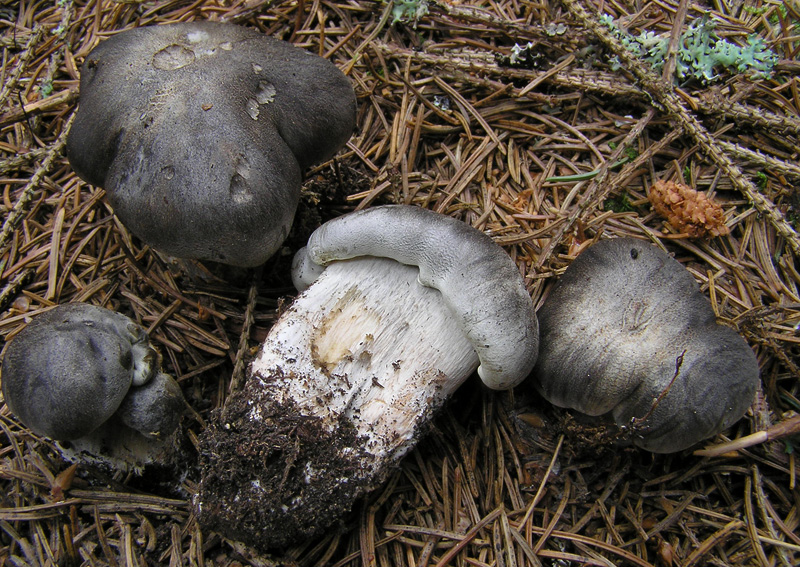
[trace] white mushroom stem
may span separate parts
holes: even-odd
[[[196,504],[202,525],[225,532],[226,537],[266,549],[309,537],[342,520],[358,498],[379,485],[414,444],[437,408],[478,366],[478,356],[438,291],[418,284],[418,269],[386,259],[363,258],[333,263],[278,319],[253,363],[244,390],[229,398],[220,421],[207,431],[203,449],[204,475]]]
[[[478,366],[477,354],[437,290],[420,285],[417,280],[418,270],[387,259],[365,258],[333,263],[316,282],[302,294],[276,324],[251,367],[251,380],[259,380],[280,403],[291,400],[305,415],[321,417],[326,427],[335,428],[343,416],[366,438],[365,446],[373,462],[364,464],[366,470],[381,469],[404,454],[412,444],[417,430]],[[252,418],[258,421],[260,408],[253,407]]]

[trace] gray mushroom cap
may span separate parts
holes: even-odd
[[[752,403],[759,376],[758,361],[749,346],[733,329],[717,324],[713,310],[690,274],[680,263],[656,247],[630,238],[601,241],[584,251],[567,269],[538,312],[541,335],[540,355],[533,374],[538,389],[549,402],[593,416],[610,415],[619,427],[631,428],[635,445],[660,453],[679,451],[728,427],[738,420]]]
[[[2,389],[5,400],[12,412],[34,432],[58,440],[71,440],[89,434],[109,419],[117,410],[133,384],[145,384],[157,373],[158,357],[149,344],[145,331],[125,316],[89,304],[67,304],[55,308],[37,317],[10,342],[3,360],[2,373]]]
[[[355,94],[347,78],[330,62],[287,43],[232,24],[199,22],[137,28],[123,32],[101,43],[87,57],[81,70],[80,107],[66,146],[71,165],[82,178],[106,189],[109,201],[124,224],[145,242],[170,255],[247,266],[259,265],[273,254],[287,236],[299,198],[302,169],[333,156],[352,134],[355,124]]]
[[[119,407],[116,414],[124,424],[147,438],[157,439],[169,434],[177,428],[185,407],[185,402],[179,385],[172,377],[162,372],[158,372],[148,383],[138,387],[131,388]]]
[[[532,301],[517,267],[508,254],[487,235],[461,221],[414,206],[388,205],[348,214],[325,223],[312,234],[306,247],[296,254],[293,264],[293,279],[297,288],[302,291],[322,273],[321,267],[335,261],[367,256],[391,258],[401,263],[419,267],[419,283],[439,290],[445,303],[459,322],[462,330],[473,344],[480,360],[478,374],[488,387],[500,390],[514,387],[527,377],[536,360],[539,341],[538,323]]]

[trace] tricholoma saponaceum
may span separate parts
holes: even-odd
[[[629,431],[633,444],[657,453],[677,452],[718,433],[740,419],[752,403],[759,378],[758,360],[746,342],[732,329],[717,323],[714,311],[689,272],[667,253],[645,242],[624,238],[600,241],[586,249],[570,265],[538,311],[542,346],[532,377],[542,396],[557,406],[571,408],[590,416],[609,416],[618,428]]]

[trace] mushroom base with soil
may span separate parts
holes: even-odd
[[[56,441],[55,444],[62,458],[69,462],[87,464],[111,471],[121,471],[141,474],[146,466],[154,465],[168,468],[179,465],[186,458],[184,450],[181,446],[182,429],[178,428],[162,439],[153,440],[126,426],[113,418],[107,423],[111,429],[71,441]]]
[[[146,466],[153,465],[168,468],[180,467],[189,454],[183,445],[184,439],[180,419],[185,410],[185,402],[179,385],[172,377],[162,372],[158,372],[145,385],[131,389],[119,408],[103,426],[88,434],[72,440],[57,440],[55,444],[64,459],[71,462],[78,462],[112,470],[129,471],[140,475]]]
[[[318,534],[333,524],[339,524],[357,499],[380,484],[413,446],[442,402],[479,366],[476,352],[437,290],[418,283],[419,270],[388,259],[370,257],[333,263],[276,323],[252,366],[244,390],[234,393],[201,441],[202,478],[195,504],[201,524],[228,537],[263,549],[278,547]]]

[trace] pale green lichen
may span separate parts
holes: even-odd
[[[399,22],[411,22],[414,24],[421,18],[429,13],[428,4],[427,0],[393,0],[392,13],[392,24]]]
[[[763,39],[754,34],[747,37],[747,44],[743,47],[718,37],[714,31],[717,24],[706,15],[691,23],[687,30],[681,35],[676,55],[676,78],[681,81],[693,78],[706,83],[716,80],[719,76],[716,70],[720,68],[747,74],[753,78],[769,78],[778,59],[777,55],[769,49]],[[657,71],[661,70],[666,59],[669,41],[669,37],[665,35],[657,35],[649,31],[644,31],[634,37],[618,27],[609,15],[604,14],[600,20],[628,50],[638,57],[646,61]],[[619,68],[620,64],[616,57],[610,60],[613,70]]]
[[[40,96],[42,99],[50,96],[54,90],[52,80],[45,80],[40,84],[39,89]]]

